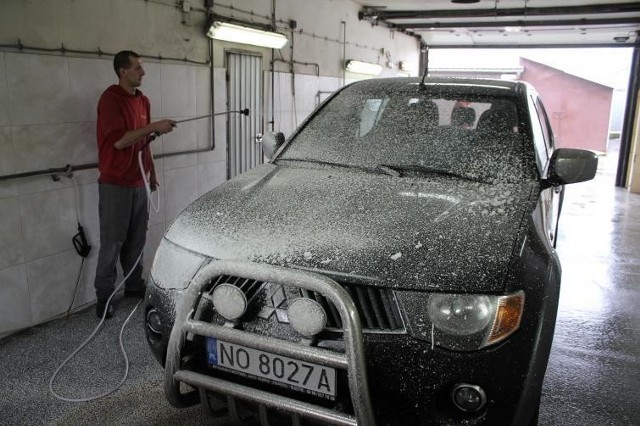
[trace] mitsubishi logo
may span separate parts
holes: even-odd
[[[299,289],[295,289],[278,284],[266,282],[261,291],[264,295],[264,304],[258,314],[259,317],[265,319],[270,319],[275,314],[277,320],[281,323],[289,323],[289,321],[287,309],[289,300],[300,297],[300,293]]]

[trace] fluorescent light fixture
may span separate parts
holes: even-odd
[[[277,49],[281,49],[288,42],[287,37],[281,34],[233,24],[220,21],[214,21],[207,32],[207,36],[214,39]]]
[[[380,74],[382,70],[382,66],[378,64],[369,63],[355,60],[348,60],[346,66],[346,70],[350,72],[362,74],[375,75]]]

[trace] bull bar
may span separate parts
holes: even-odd
[[[178,408],[193,404],[193,398],[180,392],[180,381],[198,389],[206,389],[321,421],[328,424],[357,426],[375,426],[367,378],[363,344],[362,326],[357,309],[348,292],[333,280],[317,273],[258,263],[222,260],[217,260],[200,269],[176,306],[176,316],[168,344],[164,378],[164,391],[169,402]],[[195,304],[204,288],[212,278],[221,275],[230,275],[295,287],[319,293],[331,301],[339,313],[343,324],[344,354],[325,349],[297,344],[247,332],[223,325],[217,325],[193,319]],[[210,337],[309,362],[313,362],[347,371],[349,392],[351,397],[355,416],[246,386],[181,368],[182,349],[188,333]]]

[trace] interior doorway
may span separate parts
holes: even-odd
[[[241,114],[229,114],[227,120],[227,136],[228,156],[227,179],[231,178],[263,163],[263,155],[260,145],[256,143],[256,135],[262,132],[263,98],[262,56],[235,52],[226,52],[227,72],[227,103],[229,111],[237,111],[249,108],[249,115],[245,116]]]

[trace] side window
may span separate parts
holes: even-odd
[[[548,141],[549,135],[549,129],[547,125],[546,117],[540,103],[538,101],[537,97],[530,96],[529,101],[529,107],[532,113],[531,122],[535,148],[536,152],[537,165],[541,176],[543,175],[550,153],[550,146]]]
[[[553,133],[549,119],[545,109],[539,97],[538,96],[535,103],[536,107],[543,131],[546,148],[549,153],[553,151],[554,147]]]

